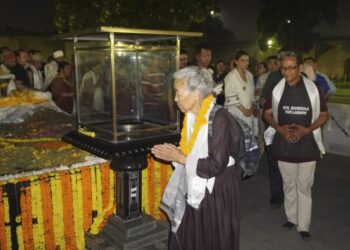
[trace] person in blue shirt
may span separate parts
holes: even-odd
[[[306,74],[310,80],[314,81],[323,91],[327,100],[328,100],[330,96],[335,95],[336,91],[336,88],[333,82],[324,74],[318,71],[317,70],[317,62],[315,58],[311,57],[308,57],[304,59],[303,64],[303,70]]]

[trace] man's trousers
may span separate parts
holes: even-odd
[[[311,189],[313,185],[314,179],[314,174],[316,165],[316,161],[307,162],[299,163],[293,163],[278,161],[278,165],[283,179],[284,201],[285,211],[288,221],[289,221],[297,225],[297,231],[309,231],[309,228],[311,220],[311,214],[312,204]]]

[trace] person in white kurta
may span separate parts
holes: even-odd
[[[43,58],[40,52],[34,52],[32,56],[32,64],[31,62],[28,66],[29,70],[30,68],[29,73],[27,69],[27,71],[29,78],[34,89],[41,91],[45,91],[46,90],[45,87],[43,76],[40,70],[40,69],[42,66]]]
[[[9,72],[9,71],[2,63],[0,66],[0,97],[5,97],[11,95],[12,90],[16,90],[16,86],[14,80],[15,76]]]
[[[54,60],[46,64],[44,68],[45,76],[45,84],[44,89],[46,89],[51,83],[58,73],[58,66],[57,62],[62,61],[63,61],[64,54],[62,50],[57,50],[52,53]]]
[[[243,51],[239,51],[235,57],[235,63],[236,67],[226,76],[225,81],[225,103],[224,105],[228,110],[231,113],[244,121],[253,129],[252,123],[254,114],[253,113],[254,109],[253,105],[254,91],[254,82],[253,75],[247,70],[249,63],[249,57],[247,53]]]
[[[105,106],[104,101],[104,97],[103,84],[101,78],[101,64],[99,61],[93,60],[95,61],[90,62],[90,70],[86,73],[84,75],[82,79],[81,89],[82,97],[82,102],[83,106],[86,106],[93,109],[94,110],[100,112],[104,112],[104,108]]]

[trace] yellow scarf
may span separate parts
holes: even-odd
[[[201,126],[207,124],[207,120],[206,115],[213,100],[213,96],[211,95],[204,99],[199,110],[198,114],[197,114],[193,132],[188,141],[187,138],[187,112],[185,115],[183,123],[183,127],[181,133],[180,148],[183,153],[187,156],[191,151],[195,141],[196,141]]]

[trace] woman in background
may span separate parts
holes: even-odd
[[[49,86],[48,89],[52,94],[52,98],[58,107],[69,114],[72,114],[73,110],[74,100],[75,93],[73,85],[70,82],[72,71],[71,72],[71,67],[69,63],[65,61],[61,61],[57,63],[58,65],[58,73]]]
[[[254,81],[253,76],[248,69],[249,63],[249,55],[245,51],[239,50],[234,57],[235,67],[233,70],[229,72],[225,79],[225,108],[231,113],[244,121],[253,129],[252,123],[255,109],[253,104],[254,100]]]

